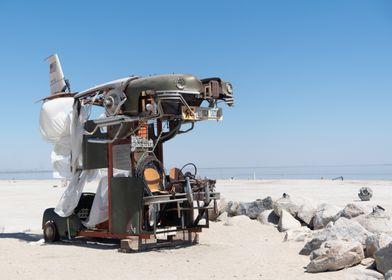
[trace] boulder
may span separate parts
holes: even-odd
[[[314,234],[312,240],[308,241],[300,252],[300,254],[305,255],[309,255],[313,251],[320,248],[321,244],[327,241],[331,241],[339,239],[345,241],[357,241],[364,245],[366,244],[366,237],[373,235],[364,228],[357,222],[353,220],[341,217],[334,224],[330,223],[323,229],[315,233]]]
[[[354,242],[349,242],[338,240],[335,241],[325,242],[322,247],[326,249],[323,254],[312,260],[307,266],[307,271],[313,273],[317,272],[330,271],[335,271],[343,268],[350,267],[354,265],[358,264],[362,261],[364,257],[363,248],[361,243],[356,241]]]
[[[283,209],[281,209],[280,213],[280,217],[278,225],[278,229],[281,233],[282,232],[293,229],[299,228],[301,227],[301,223],[293,217],[290,213]]]
[[[240,203],[235,201],[229,201],[227,205],[226,210],[228,214],[229,217],[234,216],[238,215],[237,214],[237,210],[239,206]]]
[[[363,201],[369,201],[372,197],[373,196],[373,192],[371,188],[367,187],[363,187],[359,190],[358,197]]]
[[[334,205],[324,203],[320,205],[319,205],[313,219],[313,228],[316,229],[320,229],[325,227],[328,223],[332,221],[332,222],[336,221],[339,217],[339,213],[341,209]]]
[[[376,261],[376,266],[378,271],[384,274],[388,272],[388,271],[392,269],[392,243],[390,243],[385,247],[380,249],[376,252],[374,256]]]
[[[285,242],[290,241],[301,242],[309,240],[312,236],[312,232],[308,227],[304,226],[295,229],[287,230],[283,241]]]
[[[378,207],[374,208],[373,212],[367,215],[360,216],[354,219],[357,221],[365,228],[369,231],[375,234],[384,233],[388,235],[392,235],[392,221],[391,216],[388,215],[385,211]]]
[[[384,277],[385,275],[385,280],[392,280],[392,270],[390,270],[386,273],[385,273]]]
[[[366,248],[365,253],[366,257],[369,257],[374,258],[374,254],[380,249],[387,246],[391,241],[392,243],[392,236],[382,233],[381,234],[377,234],[367,237],[366,242]]]
[[[299,209],[299,206],[293,202],[289,195],[284,194],[283,197],[277,200],[273,203],[273,209],[275,214],[280,217],[282,209],[283,210],[284,210],[291,214],[294,217],[296,217]]]
[[[363,207],[353,203],[350,203],[345,206],[345,208],[339,213],[339,217],[344,217],[349,219],[354,218],[361,215],[367,214],[366,211],[367,210]]]
[[[252,219],[256,219],[259,214],[266,210],[272,209],[272,206],[273,202],[271,197],[268,197],[264,199],[257,199],[256,201],[250,202],[236,202],[232,201],[228,202],[227,206],[226,208],[229,216],[234,216],[245,215]]]
[[[349,268],[348,268],[343,271],[341,275],[340,279],[349,280],[383,280],[384,278],[383,274],[371,269],[368,269],[362,266],[357,266]]]
[[[361,261],[361,265],[365,267],[366,268],[371,269],[375,268],[375,260],[373,258],[367,257],[369,258],[365,258]]]
[[[217,201],[217,207],[216,211],[213,207],[213,209],[208,209],[208,216],[210,221],[216,221],[219,216],[223,213],[227,211],[228,202],[224,199],[226,198],[222,198]],[[213,203],[209,204],[212,205],[212,204]]]
[[[311,227],[313,223],[313,219],[316,213],[317,209],[317,205],[311,201],[303,201],[298,210],[297,217],[307,225]]]
[[[269,195],[267,198],[263,199],[258,199],[250,204],[248,208],[247,209],[246,214],[249,218],[254,219],[256,219],[260,213],[261,213],[266,210],[271,210],[272,208],[273,202],[271,197]]]
[[[268,225],[277,226],[279,222],[279,216],[276,215],[273,210],[265,210],[258,215],[257,219],[261,224]]]

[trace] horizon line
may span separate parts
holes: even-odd
[[[281,168],[304,167],[349,167],[358,166],[356,167],[365,166],[392,166],[392,163],[382,163],[378,164],[335,164],[337,165],[331,164],[318,164],[310,165],[312,164],[292,165],[273,165],[251,166],[229,166],[207,167],[196,167],[199,169],[229,169],[242,168],[240,169],[247,168],[249,169],[254,168]],[[0,170],[0,174],[15,173],[44,173],[53,172],[53,170],[45,169],[38,169],[32,170],[24,169],[20,169],[18,170]]]

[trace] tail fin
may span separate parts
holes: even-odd
[[[65,80],[61,65],[57,54],[53,54],[47,58],[50,64],[49,65],[50,85],[50,89],[51,95],[62,92],[65,92],[66,89],[69,88],[68,82]]]

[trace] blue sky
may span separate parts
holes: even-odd
[[[49,169],[51,145],[43,141],[39,133],[38,121],[40,105],[33,102],[49,94],[48,65],[43,59],[54,52],[59,54],[66,77],[71,81],[72,90],[78,91],[106,81],[134,74],[141,75],[172,73],[191,73],[200,77],[219,76],[232,82],[236,97],[236,107],[224,109],[224,121],[199,123],[193,132],[178,137],[165,145],[166,166],[180,165],[191,160],[203,167],[359,164],[377,164],[392,163],[392,66],[392,5],[390,1],[141,1],[8,1],[0,4],[0,78],[2,106],[1,116],[2,132],[0,151],[0,170],[33,169]]]

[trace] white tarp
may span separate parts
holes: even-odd
[[[55,209],[56,213],[63,217],[70,216],[78,203],[85,184],[96,177],[98,171],[80,171],[82,159],[81,158],[82,152],[83,126],[88,117],[88,108],[82,105],[78,111],[78,104],[73,97],[63,97],[43,102],[40,114],[40,130],[42,135],[45,140],[54,144],[53,150],[51,154],[51,160],[53,167],[53,176],[56,178],[65,178],[71,180]]]
[[[108,180],[107,176],[103,177],[102,177],[99,183],[93,202],[90,212],[89,216],[85,222],[82,224],[88,228],[93,228],[98,224],[108,220]]]
[[[95,179],[98,172],[95,170],[85,170],[83,171],[77,171],[74,175],[67,188],[64,192],[62,196],[55,209],[55,213],[62,217],[67,217],[71,215],[73,211],[77,206],[84,188],[85,184],[90,181]]]
[[[40,130],[42,135],[45,140],[52,143],[56,143],[66,138],[70,137],[71,131],[72,114],[74,101],[74,97],[64,97],[51,100],[45,101],[42,106],[40,114]]]
[[[89,216],[85,222],[82,224],[88,228],[94,228],[96,225],[108,220],[108,176],[102,176],[97,189],[93,202]],[[114,177],[126,177],[130,176],[129,171],[113,169]]]

